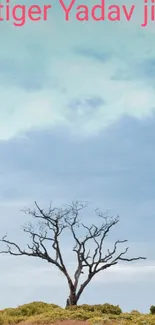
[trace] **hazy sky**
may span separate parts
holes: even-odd
[[[58,1],[52,1],[53,6],[48,22],[27,23],[21,28],[13,27],[11,22],[1,23],[0,44],[0,215],[0,235],[3,236],[7,230],[9,238],[24,244],[20,225],[26,220],[20,210],[26,206],[31,206],[36,199],[42,206],[48,206],[50,199],[56,204],[68,203],[75,199],[92,201],[92,208],[97,207],[114,215],[120,214],[120,223],[113,232],[116,239],[129,239],[131,255],[147,255],[147,260],[134,264],[122,264],[99,275],[86,290],[79,303],[103,303],[107,302],[120,305],[124,311],[136,309],[147,313],[154,302],[155,274],[155,250],[154,239],[155,217],[155,68],[155,25],[151,22],[147,28],[141,28],[143,1],[138,1],[132,22],[125,22],[123,18],[119,23],[105,22],[76,22],[74,9],[69,22],[64,21],[64,14]],[[58,272],[45,262],[27,258],[15,258],[0,255],[0,288],[3,293],[0,297],[0,308],[16,306],[29,301],[40,300],[64,305],[68,293],[66,283]],[[89,5],[101,3],[99,0],[90,0]],[[73,260],[67,260],[68,267],[72,266]],[[66,239],[65,250],[70,249]],[[124,1],[130,5],[134,1]],[[27,0],[27,6],[31,2]]]

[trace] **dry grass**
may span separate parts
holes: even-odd
[[[87,325],[92,325],[92,323],[88,321],[72,320],[64,320],[60,321],[57,321],[53,323],[53,322],[50,324],[49,322],[49,325]],[[118,321],[106,320],[107,319],[103,320],[102,324],[109,325],[119,325],[124,324],[119,320],[120,321],[116,320]],[[35,322],[31,323],[30,321],[25,321],[27,322],[21,322],[17,325],[38,325],[37,321],[35,324]],[[42,323],[42,325],[47,325],[46,323]],[[99,325],[101,324],[95,323],[95,325]]]
[[[16,308],[8,308],[1,311],[0,316],[0,325],[155,325],[155,315],[147,314],[142,314],[135,310],[130,313],[123,313],[119,307],[107,304],[99,305],[92,305],[94,306],[86,305],[77,306],[74,308],[64,309],[58,306],[53,304],[49,304],[41,302],[32,302],[32,303],[23,305]]]

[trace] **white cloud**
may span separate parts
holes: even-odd
[[[145,266],[143,261],[141,265],[135,266],[137,265],[117,265],[114,267],[112,267],[104,273],[100,273],[95,279],[94,281],[96,282],[105,283],[118,283],[116,282],[125,283],[134,283],[136,282],[141,283],[146,282],[150,283],[155,281],[154,279],[155,269],[155,263],[154,261],[149,263],[151,264],[146,265]]]
[[[0,90],[2,94],[1,99],[1,106],[3,109],[0,114],[0,139],[6,139],[11,138],[17,134],[34,128],[58,126],[63,125],[69,127],[74,134],[93,134],[108,126],[112,123],[117,122],[122,115],[126,114],[140,118],[150,115],[154,107],[155,97],[153,88],[146,86],[144,81],[128,81],[110,80],[111,75],[110,70],[104,76],[104,72],[107,68],[105,62],[105,67],[97,63],[91,66],[91,64],[81,61],[76,67],[74,61],[63,62],[55,62],[55,74],[59,80],[61,87],[67,89],[64,93],[59,90],[40,90],[32,92],[27,92],[26,89],[21,89],[11,86],[6,89],[2,85]],[[74,107],[69,107],[70,103],[73,99],[86,98],[91,98],[99,96],[106,102],[97,109],[94,106],[94,113],[91,108],[90,116],[85,111],[85,107],[82,108],[84,114],[79,114]],[[115,71],[114,66],[112,71]],[[58,72],[58,65],[60,70]]]
[[[81,24],[73,20],[67,24],[64,20],[62,11],[55,6],[54,13],[47,24],[28,24],[20,30],[16,28],[12,30],[9,25],[3,30],[2,49],[0,56],[1,61],[0,72],[0,89],[1,95],[0,104],[1,108],[0,117],[0,139],[8,139],[20,133],[34,128],[55,127],[62,125],[69,128],[74,133],[80,135],[93,135],[118,120],[122,115],[127,114],[140,118],[150,115],[154,106],[155,99],[154,88],[143,79],[136,79],[136,65],[144,59],[154,54],[152,39],[152,27],[146,30],[141,28],[138,23],[140,15],[138,9],[143,9],[137,5],[136,15],[132,23],[126,23],[122,21],[119,25],[106,22],[102,24],[90,21],[86,24]],[[83,110],[83,115],[69,107],[70,102],[77,99],[93,97],[94,96],[101,96],[106,103],[98,109],[94,108],[89,115]],[[85,57],[74,51],[79,47],[89,50],[94,49],[99,53],[105,53],[108,59],[102,62],[93,56]],[[123,68],[123,73],[131,78],[121,80],[120,74]],[[7,33],[11,33],[11,42],[6,42]],[[39,83],[41,88],[33,89],[33,85]],[[32,83],[31,93],[26,87]],[[125,41],[128,36],[128,42]]]

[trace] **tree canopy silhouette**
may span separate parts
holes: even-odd
[[[85,225],[80,217],[80,212],[87,207],[87,203],[75,202],[62,208],[53,207],[50,204],[48,211],[43,211],[35,201],[35,210],[27,209],[23,211],[39,221],[36,226],[30,223],[24,226],[23,227],[24,232],[29,234],[31,240],[31,244],[27,244],[27,250],[21,248],[18,244],[7,239],[7,235],[0,240],[6,246],[0,252],[16,256],[23,256],[36,257],[45,260],[58,268],[66,278],[69,286],[69,296],[65,305],[76,305],[84,289],[88,285],[95,275],[104,270],[119,263],[121,261],[130,262],[142,259],[147,259],[144,257],[127,257],[128,247],[118,253],[118,246],[128,241],[126,240],[118,240],[114,242],[112,249],[105,252],[103,246],[106,238],[109,232],[119,221],[119,217],[109,217],[95,209],[96,217],[100,218],[101,222],[100,226],[93,224],[89,226]],[[74,245],[71,249],[76,255],[77,264],[74,271],[74,277],[70,276],[67,266],[64,260],[60,239],[64,240],[61,235],[67,230],[69,231],[74,241]],[[83,273],[86,277],[81,283],[80,281]],[[97,218],[93,220],[96,222]],[[49,243],[51,244],[49,248]]]

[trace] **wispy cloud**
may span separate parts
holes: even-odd
[[[89,48],[77,48],[75,51],[76,54],[86,57],[86,59],[92,59],[101,63],[106,63],[104,62],[108,61],[111,56],[111,54],[109,53],[103,52],[99,49]]]

